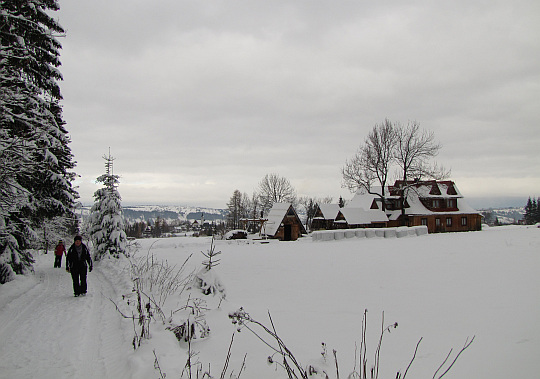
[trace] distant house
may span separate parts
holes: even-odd
[[[343,229],[357,228],[380,227],[385,227],[388,221],[386,214],[377,208],[371,210],[372,199],[366,203],[357,198],[355,203],[351,202],[342,208],[337,204],[322,204],[317,206],[315,215],[312,221],[311,230],[320,230]]]
[[[467,204],[453,181],[431,181],[412,181],[405,183],[401,181],[396,181],[393,186],[389,186],[385,200],[384,212],[388,218],[388,226],[412,226],[427,225],[429,233],[481,230],[481,214]],[[378,196],[364,193],[360,190],[349,203],[354,206],[360,204],[364,205],[371,204],[369,209],[383,210],[382,201]],[[404,215],[400,207],[401,199],[400,194],[403,188],[405,192],[404,209]]]
[[[338,204],[316,204],[315,214],[312,220],[311,226],[311,230],[328,230],[334,228],[334,223],[339,212],[340,208]]]
[[[152,227],[148,225],[143,232],[143,238],[151,238],[153,234],[152,231]]]
[[[262,233],[271,238],[275,238],[284,241],[294,241],[303,235],[301,234],[306,234],[306,231],[294,208],[291,203],[275,203],[267,216],[268,221],[266,221],[263,227]]]

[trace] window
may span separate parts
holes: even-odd
[[[449,199],[448,202],[448,208],[456,208],[456,199]]]
[[[446,225],[447,227],[451,227],[452,225],[452,219],[451,217],[447,217],[446,220]]]
[[[467,226],[467,217],[462,217],[461,220],[461,225],[463,226]]]
[[[440,200],[436,199],[434,200],[433,200],[432,204],[433,208],[439,208],[440,206]]]
[[[421,225],[426,226],[427,226],[427,218],[422,218],[421,221]]]

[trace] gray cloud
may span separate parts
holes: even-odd
[[[412,119],[434,132],[444,147],[437,160],[452,169],[453,176],[464,195],[530,196],[540,187],[539,120],[538,101],[540,97],[539,40],[540,5],[533,1],[386,2],[382,4],[364,1],[330,3],[321,1],[277,2],[249,1],[224,2],[166,1],[96,1],[61,1],[60,22],[68,31],[62,42],[64,111],[80,176],[80,191],[83,202],[91,202],[95,178],[103,172],[101,157],[111,146],[116,172],[122,176],[120,190],[125,202],[151,202],[224,206],[235,188],[250,194],[264,174],[274,171],[290,179],[300,193],[312,195],[350,196],[340,186],[340,167],[356,150],[374,124],[387,118],[404,123]]]

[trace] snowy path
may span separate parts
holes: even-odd
[[[41,255],[37,257],[35,277],[27,278],[22,285],[14,283],[5,285],[0,294],[0,378],[118,378],[129,377],[128,356],[131,350],[130,342],[125,340],[122,330],[121,319],[108,298],[115,298],[114,288],[98,267],[88,275],[88,296],[75,298],[73,294],[71,276],[63,269],[53,268],[53,255]]]

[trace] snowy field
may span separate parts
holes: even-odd
[[[206,297],[209,309],[206,319],[211,330],[210,337],[192,344],[191,348],[198,353],[194,358],[219,379],[232,337],[235,333],[226,379],[238,373],[247,352],[241,378],[286,378],[284,370],[266,362],[272,350],[247,330],[238,333],[227,315],[242,306],[253,318],[271,327],[267,317],[270,311],[277,332],[303,365],[313,364],[327,370],[331,378],[336,376],[332,350],[336,349],[341,379],[355,368],[355,348],[360,344],[363,312],[367,309],[368,363],[372,364],[380,333],[382,312],[385,326],[398,321],[399,326],[384,336],[380,356],[379,378],[395,378],[397,371],[404,372],[412,357],[418,340],[423,338],[406,378],[431,378],[452,347],[451,361],[468,338],[476,338],[444,378],[537,378],[540,368],[540,228],[509,226],[488,229],[478,232],[430,235],[397,239],[363,238],[321,242],[305,238],[295,242],[216,241],[222,264],[213,269],[226,287],[227,296],[220,306],[218,297]],[[151,336],[137,351],[132,350],[133,323],[119,315],[109,298],[121,303],[122,295],[131,294],[126,260],[113,265],[111,261],[99,262],[89,277],[89,295],[83,298],[73,298],[70,277],[63,269],[53,269],[53,255],[37,255],[36,274],[0,286],[0,378],[160,378],[159,372],[154,369],[154,349],[166,378],[179,378],[187,359],[187,346],[177,342],[173,334],[155,322],[150,327]],[[210,244],[209,238],[178,238],[139,241],[142,246],[137,256],[144,256],[149,252],[157,259],[180,265],[193,252],[188,271],[199,269]],[[168,305],[171,309],[185,304],[187,292],[180,297],[170,297]],[[328,346],[326,364],[321,354],[321,342]]]

